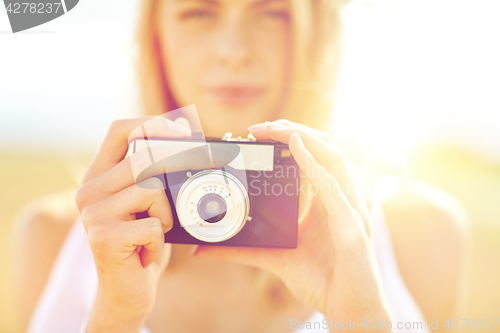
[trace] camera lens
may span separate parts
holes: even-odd
[[[225,200],[219,195],[214,193],[210,193],[203,196],[200,200],[198,204],[198,213],[203,220],[209,223],[214,223],[218,222],[223,219],[226,214],[227,208]]]
[[[238,234],[248,221],[249,207],[249,197],[245,187],[240,180],[230,173],[220,170],[203,170],[192,175],[186,180],[178,192],[175,207],[181,227],[194,238],[203,242],[217,243],[227,240]]]

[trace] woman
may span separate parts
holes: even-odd
[[[340,2],[325,0],[151,0],[144,1],[139,33],[141,73],[146,115],[158,115],[181,106],[196,104],[205,135],[220,138],[227,130],[241,136],[249,131],[260,140],[275,140],[288,144],[297,163],[307,171],[308,182],[320,186],[326,182],[331,189],[314,196],[301,213],[298,248],[294,250],[217,247],[163,244],[163,236],[172,226],[171,208],[162,189],[146,190],[135,184],[129,159],[124,159],[130,132],[152,117],[115,121],[75,197],[83,222],[76,223],[68,234],[30,324],[29,332],[147,332],[285,332],[308,326],[328,331],[324,323],[333,323],[330,329],[350,329],[352,322],[403,323],[403,327],[374,326],[386,330],[427,331],[427,319],[452,318],[458,302],[464,241],[462,215],[450,198],[435,203],[436,191],[411,182],[402,184],[383,204],[395,246],[393,254],[380,203],[372,209],[366,194],[349,173],[330,174],[331,167],[347,170],[342,155],[329,135],[318,130],[327,123],[337,62],[339,58]],[[23,316],[29,318],[45,283],[49,270],[73,216],[59,217],[41,207],[39,212],[30,217],[18,243],[22,245],[18,258]],[[191,134],[187,119],[177,119],[158,134],[167,137],[182,137]],[[137,221],[134,214],[146,210],[151,218]],[[406,322],[423,322],[423,326],[404,327]],[[433,268],[433,280],[425,279]],[[398,271],[394,257],[398,261],[403,279]],[[368,331],[369,325],[357,327]]]

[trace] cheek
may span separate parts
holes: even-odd
[[[257,58],[261,60],[264,65],[269,81],[273,83],[281,86],[284,82],[286,75],[290,69],[291,63],[291,44],[289,40],[289,34],[284,28],[283,31],[277,31],[274,33],[259,32],[254,39],[255,51],[258,55]]]
[[[185,32],[180,29],[174,24],[167,24],[163,26],[163,30],[160,35],[162,48],[163,58],[168,81],[171,88],[178,102],[184,104],[189,96],[190,100],[198,93],[199,83],[203,67],[206,62],[207,54],[206,50],[209,46],[206,39],[198,39],[191,36],[187,36]]]

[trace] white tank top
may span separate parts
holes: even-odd
[[[95,265],[85,230],[80,219],[72,228],[66,238],[56,260],[44,290],[35,309],[27,333],[52,333],[85,332],[88,317],[91,310],[98,286],[98,279]],[[383,290],[392,315],[392,326],[398,332],[417,332],[428,333],[427,322],[423,320],[423,316],[407,288],[399,272],[391,242],[390,236],[385,223],[385,219],[380,205],[374,205],[372,216],[372,226],[373,238],[377,261],[381,276]],[[297,333],[329,333],[328,327],[335,329],[341,329],[342,323],[332,323],[326,320],[320,312],[314,312],[306,322],[290,321],[290,331]],[[151,333],[145,326],[141,333]],[[374,329],[378,323],[372,323]],[[370,328],[370,324],[365,323],[366,327]]]

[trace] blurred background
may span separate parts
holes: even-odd
[[[500,314],[500,64],[500,2],[496,0],[418,0],[352,0],[344,11],[344,46],[331,131],[348,158],[362,167],[375,161],[388,161],[386,165],[397,165],[396,169],[428,182],[449,192],[464,205],[472,222],[473,256],[470,268],[471,281],[465,318],[498,318]],[[0,332],[15,332],[12,285],[12,227],[19,210],[30,201],[45,194],[76,188],[112,121],[118,118],[132,117],[138,114],[138,97],[134,68],[134,34],[138,0],[94,1],[86,0],[79,3],[76,9],[54,21],[15,35],[11,33],[6,12],[0,8]]]

